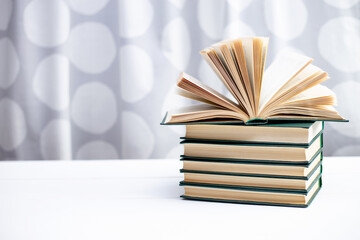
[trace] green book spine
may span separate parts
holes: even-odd
[[[289,207],[294,207],[305,208],[311,205],[311,204],[314,200],[320,190],[322,186],[322,178],[320,177],[318,182],[319,186],[319,187],[307,204],[293,204],[273,203],[266,202],[250,201],[245,201],[233,200],[229,200],[210,198],[194,197],[185,195],[181,195],[182,198],[191,200],[208,201],[216,202],[233,203],[247,204],[258,205],[278,206]]]
[[[308,167],[316,158],[320,153],[321,155],[321,160],[322,158],[322,148],[320,148],[313,156],[309,161],[296,161],[298,162],[286,161],[267,160],[263,160],[243,159],[223,158],[215,158],[199,157],[195,157],[183,155],[180,155],[180,161],[188,160],[189,161],[198,161],[219,162],[234,163],[255,164],[265,164],[280,165],[289,166],[298,165],[304,167]]]
[[[257,142],[237,142],[233,141],[229,142],[219,141],[199,140],[190,140],[185,138],[184,140],[180,141],[180,144],[204,144],[223,145],[244,146],[249,146],[270,147],[282,147],[303,148],[309,148],[310,145],[306,146],[299,144],[285,144],[281,143],[281,144],[273,142],[263,142],[265,143]],[[320,133],[315,136],[312,140],[312,142],[316,141],[320,136],[321,145],[322,147],[322,130]]]
[[[271,178],[293,179],[306,180],[308,180],[320,167],[320,173],[322,173],[322,161],[315,166],[315,168],[305,177],[297,176],[277,175],[256,174],[240,173],[217,172],[209,171],[187,170],[189,169],[180,169],[180,173],[188,173],[207,174],[221,175],[232,176],[237,176],[252,177]]]
[[[307,195],[310,190],[314,187],[321,177],[321,173],[312,183],[307,190],[296,189],[282,188],[259,187],[247,186],[228,185],[220,184],[198,183],[182,181],[178,184],[181,186],[192,186],[205,187],[223,189],[239,190],[243,190],[259,192],[268,192],[289,193],[298,193],[303,195]]]
[[[321,137],[321,147],[322,145],[322,138],[323,130],[322,130],[315,136],[314,136],[312,140],[308,143],[300,144],[302,143],[293,143],[273,142],[264,142],[244,141],[227,140],[209,139],[200,139],[192,138],[180,137],[181,142],[179,143],[188,143],[186,142],[195,143],[206,143],[233,144],[237,145],[260,146],[266,145],[277,146],[282,146],[299,147],[308,148],[320,135]]]
[[[311,184],[307,190],[301,189],[278,188],[264,187],[257,187],[241,185],[230,185],[207,183],[203,183],[183,181],[180,182],[180,186],[196,186],[209,187],[224,188],[238,190],[242,190],[263,191],[279,192],[294,193],[301,193],[306,195],[312,188],[314,186],[321,176],[321,174],[319,174],[316,178]]]

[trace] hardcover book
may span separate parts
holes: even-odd
[[[255,37],[253,38],[242,38],[223,41],[201,51],[202,55],[232,95],[231,99],[213,89],[186,73],[180,73],[177,84],[177,93],[185,97],[201,102],[203,104],[168,110],[164,120],[164,124],[175,123],[200,122],[205,120],[238,121],[247,123],[266,121],[270,119],[289,119],[346,121],[333,107],[336,103],[335,94],[328,88],[320,84],[330,78],[326,72],[312,64],[313,59],[296,53],[287,53],[279,55],[264,72],[269,38]]]
[[[241,159],[251,161],[257,161],[255,160],[264,161],[266,160],[271,161],[283,162],[302,163],[309,163],[313,158],[322,148],[322,133],[308,146],[298,145],[288,145],[271,143],[267,144],[257,143],[237,143],[201,141],[184,139],[181,143],[184,147],[184,157],[208,158],[229,159]]]
[[[182,139],[194,140],[199,141],[203,140],[208,141],[219,141],[233,143],[260,143],[283,144],[291,144],[309,146],[316,138],[316,137],[322,133],[324,125],[322,121],[310,121],[306,122],[285,122],[271,123],[263,125],[259,125],[247,126],[243,124],[192,124],[186,125],[186,136],[180,138]]]
[[[226,96],[213,89],[186,73],[181,73],[177,81],[176,93],[191,100],[195,100],[198,104],[175,109],[169,109],[163,118],[162,125],[186,125],[186,135],[180,139],[185,151],[180,157],[184,167],[179,171],[184,174],[184,180],[179,183],[185,190],[185,194],[181,196],[186,199],[225,202],[302,207],[308,207],[322,186],[322,154],[324,121],[347,121],[335,110],[336,96],[330,89],[320,84],[330,78],[326,72],[312,64],[311,58],[295,53],[283,53],[277,56],[265,71],[265,63],[269,38],[259,37],[248,37],[219,42],[200,52],[230,93]]]
[[[184,182],[196,183],[221,185],[240,186],[271,188],[288,189],[297,189],[305,191],[308,191],[309,187],[320,177],[322,170],[321,164],[318,164],[308,175],[303,177],[297,176],[272,175],[258,174],[231,173],[221,172],[200,171],[183,169],[179,170],[184,174]]]
[[[183,163],[183,169],[186,170],[198,171],[207,172],[214,172],[242,174],[252,175],[256,176],[259,175],[271,175],[290,176],[294,176],[302,178],[307,177],[320,165],[322,160],[322,156],[321,151],[315,155],[310,163],[306,164],[278,163],[273,162],[268,160],[263,162],[245,162],[239,161],[211,159],[209,158],[197,159],[189,157],[182,158],[181,160]]]
[[[197,200],[214,201],[236,203],[258,204],[265,205],[287,206],[300,207],[308,207],[320,189],[322,184],[321,177],[309,188],[308,192],[291,191],[293,190],[273,189],[245,188],[241,187],[236,188],[227,186],[195,184],[182,182],[179,185],[184,186],[185,192],[181,197],[188,199]]]

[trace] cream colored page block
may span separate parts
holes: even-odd
[[[265,72],[263,77],[262,88],[262,93],[260,97],[260,111],[264,107],[267,102],[272,98],[274,94],[278,92],[283,86],[312,61],[312,59],[308,57],[295,53],[284,53],[279,55]]]
[[[253,39],[251,38],[246,38],[242,40],[243,49],[245,58],[246,65],[250,83],[252,90],[253,95],[255,95],[254,69],[253,62]]]
[[[329,96],[333,97],[335,100],[335,93],[330,89],[325,86],[321,85],[317,85],[304,91],[286,101],[286,103],[288,103],[292,102],[318,98]]]

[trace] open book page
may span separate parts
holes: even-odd
[[[189,122],[207,120],[219,118],[220,119],[233,119],[242,121],[246,122],[249,119],[247,115],[236,112],[229,110],[223,109],[212,105],[204,104],[199,105],[195,105],[171,110],[167,113],[164,123],[176,123]]]
[[[245,121],[252,119],[274,119],[278,118],[285,119],[311,119],[344,120],[332,107],[336,102],[335,94],[328,88],[319,84],[329,79],[328,74],[319,68],[311,64],[312,59],[293,52],[281,53],[264,73],[264,70],[269,39],[261,37],[241,38],[223,41],[215,44],[201,52],[201,54],[230,92],[234,99],[230,99],[224,95],[207,86],[196,79],[184,73],[178,79],[178,94],[183,96],[206,104],[181,109],[181,111],[169,111],[166,121],[174,123],[201,121],[214,121],[211,119],[235,119]]]
[[[229,81],[230,77],[228,72],[226,71],[226,67],[224,66],[213,48],[208,48],[204,50],[200,52],[200,53],[213,70],[229,91],[234,97],[242,107],[244,110],[245,108],[244,106],[236,96],[236,85],[231,81]]]
[[[250,117],[251,118],[255,118],[255,100],[253,94],[253,90],[250,82],[249,75],[247,69],[245,55],[243,48],[242,41],[241,39],[237,39],[230,42],[230,45],[235,56],[240,73],[242,82],[247,93],[248,98],[251,106],[252,112],[249,113]]]
[[[295,53],[291,52],[278,55],[274,61],[265,72],[263,78],[262,85],[262,89],[260,97],[259,113],[266,106],[267,102],[271,100],[274,95],[289,81],[305,68],[305,67],[311,63],[312,59],[308,57]]]
[[[289,81],[282,87],[274,95],[262,108],[260,114],[261,115],[265,114],[269,110],[277,105],[281,104],[290,98],[298,94],[327,80],[329,75],[323,71],[319,68],[311,64],[309,64],[300,72]]]
[[[248,113],[251,113],[253,110],[249,96],[247,90],[246,90],[244,82],[238,62],[234,51],[230,43],[231,42],[227,42],[226,47],[228,53],[230,53],[231,57],[231,68],[234,75],[234,81],[237,87],[240,91],[240,92],[243,97],[246,109],[248,110]]]
[[[227,82],[232,89],[238,102],[246,109],[248,109],[247,99],[246,101],[245,98],[246,96],[240,84],[240,79],[235,65],[234,64],[231,53],[225,43],[221,43],[213,45],[213,47],[218,58],[222,62],[222,66],[224,66],[224,70],[228,73],[225,77],[226,82]]]
[[[278,106],[271,111],[268,115],[269,120],[270,119],[319,119],[344,120],[333,107],[328,105],[324,105],[306,106],[307,107],[299,106],[292,106],[280,105],[282,106]]]
[[[279,89],[277,93],[275,93],[272,99],[272,100],[277,98],[281,96],[284,93],[289,91],[294,88],[296,88],[304,82],[316,77],[317,76],[322,73],[325,73],[321,69],[317,67],[312,64],[309,64],[300,72],[284,85]]]
[[[240,107],[240,106],[235,103],[225,96],[213,89],[196,79],[188,74],[182,73],[179,77],[177,85],[181,88],[189,92],[215,104],[234,111],[244,113],[244,112]]]
[[[261,73],[260,80],[261,78],[260,89],[262,85],[262,83],[263,75],[265,70],[265,66],[267,53],[269,41],[269,38],[263,38],[262,54],[261,61]],[[260,95],[261,93],[261,89],[260,90]]]
[[[197,95],[185,90],[178,87],[177,87],[174,92],[176,94],[187,98],[201,102],[208,104],[213,105],[220,107],[219,105],[214,103],[214,102],[209,101],[204,98],[201,97]]]
[[[301,82],[301,84],[297,85],[280,95],[272,104],[274,106],[279,105],[288,99],[302,92],[319,84],[329,79],[327,73],[323,72],[322,73],[318,73],[311,77],[310,77],[304,81]],[[271,104],[270,107],[272,107]]]
[[[264,43],[268,43],[267,42],[264,38],[253,38],[253,67],[254,75],[253,73],[254,78],[255,96],[255,112],[257,115],[258,111],[259,103],[261,88],[263,71],[265,62],[265,61],[266,60],[261,58],[267,55],[262,52],[264,50]],[[266,50],[268,48],[266,47],[265,47]]]
[[[222,43],[216,44],[213,46],[219,58],[223,61],[223,65],[227,66],[226,70],[228,71],[230,79],[225,80],[230,83],[228,84],[234,86],[234,92],[239,102],[241,102],[244,107],[249,115],[253,112],[253,110],[243,81],[239,66],[238,66],[235,54],[232,50],[231,46],[230,46],[229,42],[224,42]]]
[[[254,108],[256,114],[257,108],[257,104],[256,97],[257,99],[256,92],[255,80],[254,73],[253,54],[253,38],[243,38],[242,41],[242,45],[245,59],[248,76],[251,88],[252,94],[254,98]]]
[[[317,85],[315,86],[310,88],[292,97],[283,103],[281,104],[286,105],[300,105],[304,106],[311,105],[336,105],[336,96],[334,92],[325,86],[321,85]]]

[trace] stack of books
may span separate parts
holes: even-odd
[[[163,125],[180,124],[186,125],[186,135],[182,142],[184,146],[184,155],[182,155],[184,179],[181,183],[185,189],[184,198],[191,199],[296,206],[308,206],[321,187],[322,135],[324,121],[347,121],[335,110],[336,96],[330,89],[320,84],[329,79],[326,72],[312,64],[313,59],[293,52],[283,53],[277,56],[271,65],[264,71],[269,38],[260,37],[248,37],[219,42],[200,52],[230,93],[231,97],[227,97],[186,73],[181,73],[177,82],[177,94],[202,103],[177,109],[169,109],[163,120]]]
[[[181,157],[184,167],[180,170],[184,175],[184,180],[180,184],[185,188],[185,193],[182,197],[188,199],[243,203],[307,207],[312,201],[321,187],[322,153],[322,141],[323,121],[310,121],[308,122],[287,122],[253,126],[226,124],[191,124],[186,126],[186,135],[183,139],[184,153]]]

